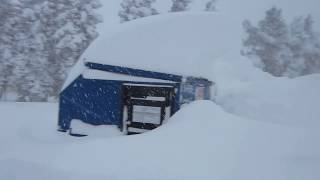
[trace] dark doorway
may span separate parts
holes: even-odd
[[[163,121],[172,115],[172,109],[174,94],[174,86],[154,86],[150,85],[128,84],[123,85],[124,99],[124,128],[128,134],[137,134],[145,132],[156,128],[162,125]]]

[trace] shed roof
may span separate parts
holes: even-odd
[[[212,72],[214,60],[220,58],[229,52],[232,46],[232,42],[240,42],[240,35],[235,34],[233,29],[240,29],[233,27],[238,25],[233,24],[229,17],[219,13],[187,13],[172,13],[147,17],[121,24],[113,33],[101,34],[99,38],[92,43],[82,56],[81,60],[88,62],[126,67],[186,76],[204,77],[210,80]],[[77,74],[81,74],[79,67],[74,69],[71,76]],[[75,77],[69,77],[66,83],[67,84]]]
[[[208,69],[214,59],[221,56],[225,53],[230,50],[230,44],[233,40],[234,34],[232,30],[233,24],[224,15],[217,13],[169,13],[171,14],[153,16],[136,20],[122,24],[113,35],[103,35],[91,44],[87,51],[82,56],[86,61],[98,63],[122,66],[153,71],[182,75],[201,76],[208,76],[202,72]]]

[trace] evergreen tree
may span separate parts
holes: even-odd
[[[216,11],[216,4],[217,0],[211,0],[206,3],[205,11]]]
[[[258,24],[261,32],[264,37],[264,43],[265,51],[261,58],[265,65],[265,71],[271,72],[276,76],[281,76],[287,67],[291,58],[290,52],[287,46],[288,38],[288,28],[282,16],[282,10],[274,7],[266,12],[266,16],[264,20],[261,20]]]
[[[287,25],[283,19],[281,10],[274,7],[267,11],[265,18],[258,23],[258,27],[253,27],[247,20],[243,23],[245,31],[247,32],[248,36],[244,41],[244,45],[247,49],[244,53],[245,55],[259,59],[260,61],[255,64],[260,67],[265,71],[269,72],[276,76],[281,76],[288,63],[288,61],[290,58],[290,54],[288,54],[288,49],[286,45],[288,40],[288,36]]]
[[[191,0],[172,0],[172,6],[170,12],[176,12],[189,10],[188,9],[189,4],[193,1]]]
[[[17,15],[21,14],[21,10],[18,5],[11,2],[13,1],[7,0],[0,0],[0,23],[0,58],[0,99],[3,99],[6,94],[8,90],[9,83],[8,78],[12,75],[11,70],[13,67],[12,61],[10,61],[14,53],[13,54],[14,40],[15,36],[13,32],[14,31],[11,31],[16,23],[16,15]]]
[[[47,68],[47,74],[52,78],[50,82],[51,86],[47,96],[52,97],[57,96],[66,76],[67,71],[76,61],[82,53],[88,46],[98,35],[95,29],[97,24],[101,22],[100,17],[93,11],[101,6],[100,1],[90,0],[48,0],[38,6],[39,14],[39,26],[37,27],[39,35],[43,44],[42,55],[46,61],[45,64]]]
[[[6,94],[14,92],[17,96],[14,100],[21,101],[45,101],[51,97],[57,97],[66,76],[67,71],[71,67],[94,38],[98,35],[95,29],[97,23],[101,22],[100,17],[93,12],[101,6],[97,0],[48,0],[24,1],[0,0],[2,6],[0,8],[0,16],[2,24],[0,24],[0,61],[1,65],[0,70],[0,95],[3,100],[13,100],[7,98]]]
[[[304,21],[303,17],[299,17],[294,19],[290,25],[290,40],[288,44],[290,47],[292,54],[292,59],[291,63],[288,66],[288,68],[284,74],[287,76],[296,76],[293,74],[301,75],[306,69],[303,55],[304,47],[306,44],[306,39],[304,27]]]
[[[0,26],[1,30],[0,41],[1,48],[0,53],[0,60],[1,66],[0,70],[1,76],[0,81],[1,87],[0,91],[1,99],[6,100],[10,100],[10,97],[5,96],[8,94],[17,94],[16,100],[24,100],[25,90],[29,90],[25,86],[27,82],[25,80],[29,73],[30,75],[30,69],[27,69],[26,65],[29,56],[38,53],[33,50],[38,49],[38,43],[34,41],[33,37],[34,37],[32,26],[35,21],[35,18],[33,10],[29,8],[26,8],[26,4],[19,1],[15,1],[1,0],[1,4],[2,4],[0,12],[1,13],[0,17],[2,22],[3,22]]]
[[[305,60],[306,72],[302,73],[304,74],[315,73],[319,73],[320,71],[320,41],[319,34],[317,34],[314,30],[314,25],[313,27],[314,22],[311,16],[309,15],[304,21],[304,30],[306,37],[303,53],[303,56]]]
[[[244,21],[243,25],[245,30],[248,35],[243,42],[245,48],[243,54],[254,59],[255,65],[276,76],[281,76],[294,77],[317,72],[320,72],[320,42],[319,37],[314,30],[312,17],[310,16],[305,18],[301,17],[295,18],[289,26],[287,26],[281,15],[281,9],[273,8],[266,12],[266,17],[258,23],[257,27],[251,25],[249,21]]]
[[[144,17],[158,14],[157,10],[154,8],[152,6],[155,1],[156,0],[123,0],[121,4],[121,9],[118,14],[120,18],[120,21],[123,22],[130,21],[135,19]]]

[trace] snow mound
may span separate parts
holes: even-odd
[[[121,137],[105,140],[99,140],[74,144],[66,148],[63,154],[54,160],[54,164],[62,171],[74,171],[89,174],[99,174],[107,179],[135,180],[148,179],[191,179],[201,179],[205,180],[218,179],[232,180],[237,179],[257,179],[266,180],[275,179],[279,180],[304,178],[310,180],[320,176],[318,170],[319,166],[320,146],[315,140],[319,137],[319,133],[310,133],[302,129],[276,125],[244,119],[224,112],[220,107],[209,101],[198,101],[184,108],[173,116],[168,123],[157,129],[141,135]]]
[[[115,65],[148,70],[183,75],[208,77],[212,69],[212,63],[216,58],[224,55],[232,49],[239,49],[241,28],[238,23],[234,24],[231,18],[219,13],[207,13],[173,13],[142,18],[119,25],[113,33],[103,34],[95,41],[90,46],[82,56],[86,61],[104,64]]]
[[[113,125],[104,125],[96,126],[85,123],[80,120],[74,119],[71,121],[71,125],[72,131],[71,129],[72,134],[83,135],[89,135],[90,137],[99,138],[104,138],[120,136],[124,135],[117,126]]]
[[[110,138],[90,137],[77,138],[57,133],[55,126],[57,115],[57,104],[21,103],[14,103],[10,104],[0,103],[0,109],[3,119],[4,125],[0,127],[0,179],[9,179],[13,177],[17,179],[76,179],[80,180],[91,179],[151,180],[199,179],[206,180],[219,179],[232,180],[236,179],[243,180],[268,180],[272,179],[279,180],[318,180],[320,176],[320,145],[318,140],[320,136],[318,129],[305,129],[250,120],[227,113],[222,108],[210,101],[199,101],[186,106],[174,115],[168,123],[153,131],[134,136],[123,136]]]
[[[217,93],[215,99],[216,102],[229,112],[246,118],[262,121],[307,128],[318,128],[320,125],[320,113],[319,109],[320,97],[320,74],[315,74],[292,79],[286,78],[277,78],[254,67],[249,60],[243,57],[235,58],[231,57],[220,59],[215,62],[213,78],[217,85]]]

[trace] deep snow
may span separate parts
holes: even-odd
[[[320,127],[320,112],[319,108],[320,96],[320,74],[315,74],[291,79],[284,77],[276,78],[267,73],[263,72],[259,69],[252,66],[251,62],[246,58],[230,54],[230,57],[225,56],[225,57],[215,61],[214,69],[212,74],[213,78],[217,85],[216,89],[217,95],[215,98],[215,102],[231,113],[251,119],[256,119],[267,122],[271,122],[277,124],[282,124],[299,127],[318,128]]]
[[[236,23],[233,18],[225,14],[219,13],[201,13],[173,13],[147,17],[121,24],[112,34],[103,34],[94,41],[81,57],[87,61],[103,64],[108,64],[161,72],[182,75],[210,77],[208,72],[212,73],[212,62],[219,57],[222,57],[229,52],[233,50],[239,50],[241,42],[241,30],[237,31],[240,24]]]
[[[240,51],[230,48],[229,52],[214,59],[209,76],[217,83],[217,91],[214,99],[215,103],[207,101],[199,101],[185,107],[171,118],[167,124],[153,131],[135,136],[122,136],[119,132],[101,127],[88,137],[76,138],[57,132],[57,104],[41,103],[0,103],[0,179],[32,179],[37,180],[76,179],[80,180],[95,179],[148,180],[152,179],[167,180],[185,179],[264,180],[320,180],[320,132],[318,131],[320,115],[320,75],[316,74],[294,79],[275,78],[253,67],[249,60],[238,55]],[[245,0],[252,3],[246,8],[242,8],[229,0],[220,1],[224,4],[231,4],[229,12],[234,12],[233,16],[238,19],[239,28],[243,16],[262,16],[267,4],[271,4],[277,0],[261,1]],[[299,13],[310,5],[317,4],[316,0],[307,1],[289,1],[293,5],[291,14]],[[110,24],[106,23],[100,27],[101,32],[104,28],[108,29]],[[115,11],[115,6],[110,6],[103,7]],[[118,1],[102,1],[106,3],[118,3]],[[107,15],[116,24],[115,18]],[[276,1],[282,4],[288,0]],[[82,68],[80,60],[78,64]]]
[[[280,126],[243,119],[226,113],[219,107],[211,102],[195,102],[187,107],[173,117],[170,123],[152,132],[137,136],[112,139],[108,141],[100,140],[84,143],[75,144],[67,148],[64,155],[55,160],[56,164],[68,158],[68,161],[60,164],[60,168],[67,171],[74,171],[92,173],[104,173],[106,177],[110,177],[118,179],[221,179],[267,179],[317,179],[318,174],[320,146],[314,143],[318,137],[316,132],[310,132],[310,130]],[[107,156],[103,161],[100,157],[106,153],[114,156]],[[82,162],[87,162],[81,166],[73,166]],[[83,150],[75,153],[76,149]],[[96,168],[91,168],[94,163]],[[93,149],[91,147],[102,147]]]
[[[76,138],[55,132],[56,112],[56,104],[0,103],[0,111],[3,117],[9,117],[7,121],[3,121],[6,126],[1,126],[0,142],[1,146],[0,155],[0,179],[109,179],[138,179],[157,179],[161,180],[168,179],[233,179],[290,180],[319,180],[320,157],[319,132],[314,129],[293,127],[246,119],[227,113],[220,107],[209,101],[198,101],[184,108],[179,112],[165,125],[153,131],[135,136],[122,136],[110,138],[104,138],[100,136],[92,136],[81,138]]]

